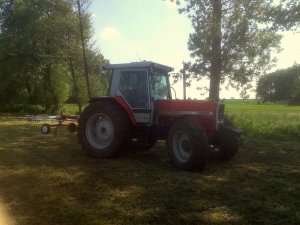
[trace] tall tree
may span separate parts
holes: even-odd
[[[190,63],[187,63],[192,78],[199,80],[204,77],[210,78],[209,98],[219,100],[220,85],[227,80],[230,86],[237,88],[245,86],[256,77],[272,66],[275,61],[271,56],[272,51],[279,51],[281,35],[277,34],[274,24],[277,22],[276,16],[276,12],[283,12],[283,6],[279,7],[274,5],[272,0],[203,0],[188,0],[184,1],[176,1],[181,4],[180,13],[187,13],[192,23],[195,32],[189,35],[188,47],[191,52],[191,56],[194,60]],[[286,8],[287,12],[290,11]]]
[[[85,31],[85,30],[89,30],[84,26],[89,24],[84,23],[85,19],[85,17],[89,17],[89,13],[87,11],[88,6],[89,8],[90,2],[89,0],[73,0],[74,5],[76,9],[78,17],[78,21],[80,36],[82,49],[82,53],[84,68],[84,73],[87,85],[87,89],[89,98],[93,97],[92,96],[90,82],[89,78],[89,74],[87,58],[87,52],[86,54],[87,48],[87,42],[88,38],[85,36],[87,35]]]

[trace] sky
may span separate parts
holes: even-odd
[[[152,61],[173,67],[178,72],[182,66],[182,62],[190,60],[190,55],[187,44],[189,34],[193,32],[190,21],[185,14],[179,14],[176,5],[168,1],[158,0],[94,0],[90,8],[94,27],[96,44],[101,51],[105,58],[109,59],[111,63],[121,63],[134,62],[142,60]],[[271,69],[274,71],[277,69],[289,67],[296,63],[300,63],[300,33],[284,32],[284,36],[281,43],[282,52],[277,55],[277,66]],[[195,90],[199,86],[203,86],[207,85],[207,81],[201,82],[193,82],[191,87],[187,89],[187,97],[196,98],[200,99],[206,97],[199,95],[199,91]],[[232,89],[227,90],[221,86],[220,98],[239,98],[239,92]],[[182,98],[182,82],[173,85],[177,93],[177,97]],[[255,92],[250,93],[251,98],[255,98]]]

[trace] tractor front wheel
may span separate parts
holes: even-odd
[[[116,104],[112,102],[102,102],[101,101],[92,103],[84,110],[80,116],[78,127],[78,133],[79,141],[85,153],[90,156],[100,158],[105,157],[110,158],[116,156],[120,152],[122,144],[127,143],[130,133],[130,123],[128,117],[124,111]]]
[[[229,160],[233,158],[238,151],[238,150],[240,143],[240,135],[241,135],[239,130],[235,129],[232,127],[224,127],[219,130],[217,134],[217,142],[216,146],[218,149],[217,158],[221,159],[222,160]]]
[[[174,123],[171,127],[168,134],[167,141],[167,146],[169,155],[172,160],[177,167],[184,170],[192,171],[196,171],[203,170],[207,163],[209,157],[208,144],[207,136],[201,128],[191,122],[187,120],[181,120]]]

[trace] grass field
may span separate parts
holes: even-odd
[[[269,139],[282,140],[293,140],[295,141],[300,140],[300,106],[290,106],[279,104],[257,104],[254,100],[246,102],[239,100],[230,100],[226,102],[226,113],[236,126],[240,128],[244,131],[246,135],[254,137],[261,137]]]
[[[291,110],[263,110],[249,102],[247,111],[243,109],[243,104],[238,107],[231,103],[227,105],[227,114],[233,117],[235,124],[242,124],[242,118],[253,123],[242,128],[248,128],[243,145],[235,158],[229,162],[211,161],[205,171],[198,173],[185,172],[174,168],[167,155],[164,143],[158,143],[155,148],[148,152],[124,152],[120,158],[112,160],[104,159],[93,159],[85,156],[80,149],[75,134],[70,134],[60,129],[56,138],[53,134],[43,135],[39,133],[31,134],[24,134],[25,121],[11,115],[0,115],[0,225],[3,217],[17,225],[90,225],[113,224],[196,224],[229,225],[233,224],[300,225],[300,168],[300,141],[287,134],[282,138],[264,136],[258,137],[257,130],[264,129],[252,124],[260,124],[265,118],[269,121],[276,116],[283,121],[294,120],[290,124],[299,123],[298,108]],[[254,133],[249,132],[252,128]]]

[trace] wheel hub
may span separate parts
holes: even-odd
[[[100,150],[105,148],[109,146],[112,142],[114,137],[114,127],[112,122],[109,116],[105,114],[101,113],[96,113],[89,118],[86,125],[86,133],[87,139],[90,145],[91,145],[95,148]]]
[[[175,132],[173,138],[173,143],[172,143],[175,155],[178,160],[183,163],[187,161],[190,157],[191,153],[190,142],[189,138],[186,133],[182,130],[179,130]]]

